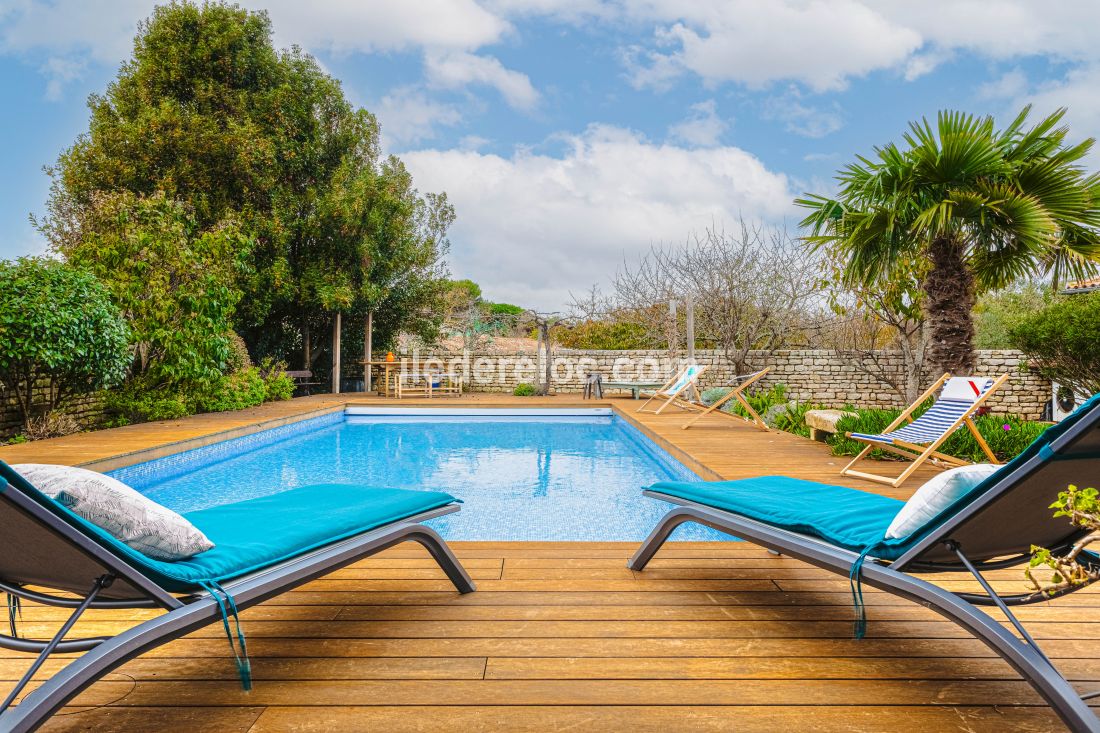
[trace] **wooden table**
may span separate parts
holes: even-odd
[[[401,369],[408,360],[404,359],[396,359],[392,361],[386,360],[371,361],[361,360],[359,362],[365,369],[369,369],[373,367],[380,367],[384,370],[383,383],[380,393],[383,396],[391,396],[395,393],[395,389],[391,386],[392,376],[396,369],[399,374]]]

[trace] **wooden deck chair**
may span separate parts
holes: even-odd
[[[763,377],[770,371],[770,367],[748,375],[739,375],[734,378],[740,381],[729,393],[718,400],[681,427],[686,429],[705,416],[719,409],[732,399],[736,399],[749,414],[757,427],[766,432],[768,428],[761,417],[752,407],[743,395],[745,390]],[[735,417],[737,417],[729,413],[721,413]]]
[[[941,444],[956,430],[965,425],[974,437],[992,464],[1000,463],[974,424],[972,417],[981,405],[1007,380],[1009,375],[1005,374],[995,379],[980,377],[952,377],[949,373],[945,373],[880,434],[847,433],[848,437],[868,444],[840,473],[898,487],[906,480],[929,458],[952,467],[966,465],[970,462],[938,451]],[[912,463],[896,478],[855,470],[851,468],[876,448],[910,459]],[[926,412],[914,419],[911,414],[942,386],[942,390],[935,402]]]
[[[664,516],[627,565],[639,573],[679,525],[692,521],[833,573],[851,583],[858,638],[866,626],[863,584],[915,602],[954,623],[1011,665],[1075,732],[1100,733],[1100,720],[1087,701],[1100,697],[1100,691],[1080,695],[1045,654],[1012,610],[1018,606],[1051,602],[1086,585],[1077,585],[1049,594],[1030,590],[1010,594],[986,581],[984,571],[1028,564],[1034,544],[1064,554],[1090,532],[1047,509],[1054,496],[1070,484],[1089,486],[1100,471],[1100,395],[1096,395],[1059,424],[1047,429],[1021,454],[976,485],[911,532],[895,537],[890,529],[904,502],[865,491],[779,476],[769,476],[717,482],[660,482],[649,487],[643,495],[676,505]],[[933,584],[932,576],[947,573],[971,574],[985,592],[966,592]],[[1100,557],[1086,549],[1079,556],[1089,568],[1100,568]],[[1020,702],[1018,693],[1005,691],[1007,705]],[[1003,616],[983,612],[981,608],[996,607]],[[788,623],[799,624],[797,613]]]
[[[637,412],[644,412],[649,404],[655,400],[665,400],[653,412],[659,414],[670,405],[674,404],[682,409],[692,409],[700,405],[702,400],[698,385],[698,379],[709,367],[705,365],[692,364],[683,368],[658,389],[652,392],[647,400],[638,408]],[[680,396],[689,390],[694,396],[694,403],[685,400]]]

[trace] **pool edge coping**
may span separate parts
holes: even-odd
[[[345,402],[320,408],[311,409],[295,414],[272,418],[150,447],[125,452],[77,464],[81,467],[101,472],[111,471],[140,463],[170,456],[214,444],[342,411],[352,406],[366,406],[370,403],[350,399]],[[612,413],[624,420],[676,460],[705,480],[722,480],[721,475],[666,438],[658,434],[616,403],[603,403],[592,407],[610,407]],[[532,406],[524,410],[561,409],[556,407]],[[418,409],[412,405],[408,409]]]

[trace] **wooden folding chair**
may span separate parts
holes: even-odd
[[[749,414],[757,427],[766,432],[768,428],[761,417],[752,407],[743,395],[745,390],[763,377],[770,371],[770,367],[748,375],[739,375],[734,378],[742,381],[727,394],[682,426],[683,429],[687,429],[700,419],[713,412],[718,410],[731,400],[736,399]]]
[[[683,368],[656,391],[652,393],[643,405],[638,408],[637,412],[643,412],[649,404],[655,400],[665,400],[658,408],[654,410],[654,414],[659,414],[670,405],[675,404],[682,409],[693,409],[699,406],[679,397],[683,392],[690,390],[694,394],[695,402],[701,404],[701,395],[698,388],[698,379],[709,367],[705,365],[692,364]]]
[[[848,437],[869,444],[853,460],[842,469],[841,474],[866,479],[899,487],[924,461],[931,459],[952,467],[968,465],[969,461],[945,454],[938,450],[942,443],[959,428],[965,424],[991,463],[1000,464],[971,418],[981,406],[1009,377],[1007,373],[995,379],[979,377],[952,377],[949,373],[945,373],[880,434],[847,433]],[[912,463],[896,478],[851,469],[854,465],[876,448],[910,459]],[[943,390],[937,400],[925,413],[914,419],[911,414],[942,386]]]

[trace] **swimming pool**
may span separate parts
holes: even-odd
[[[641,488],[658,480],[698,480],[697,476],[627,422],[607,409],[571,410],[484,410],[350,407],[338,412],[109,472],[163,505],[183,513],[316,483],[352,483],[370,486],[445,491],[463,500],[463,511],[429,522],[447,540],[518,540],[641,541],[670,506],[641,496]],[[724,537],[708,528],[689,524],[677,529],[674,540],[712,540]]]

